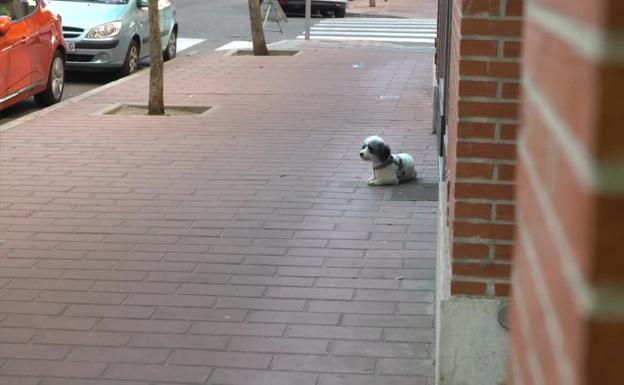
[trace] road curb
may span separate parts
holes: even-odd
[[[372,14],[366,13],[350,12],[346,12],[345,17],[362,18],[386,18],[403,19],[408,17],[399,16],[395,15],[377,14],[378,13]]]
[[[133,74],[103,85],[71,98],[62,101],[49,107],[33,112],[9,122],[0,125],[0,132],[3,132],[27,122],[33,119],[44,116],[51,112],[71,104],[76,103],[110,88],[144,75],[144,71],[140,71]]]

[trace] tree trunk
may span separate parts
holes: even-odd
[[[253,49],[254,55],[259,56],[265,56],[269,54],[265,38],[263,26],[262,14],[259,0],[248,0],[249,9],[251,26]]]
[[[164,115],[164,102],[163,69],[163,52],[160,27],[160,15],[158,6],[159,0],[149,0],[149,16],[150,38],[150,77],[149,100],[148,109],[149,115]]]

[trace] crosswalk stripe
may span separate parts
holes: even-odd
[[[359,18],[357,19],[325,19],[316,24],[310,29],[311,39],[316,40],[370,41],[424,44],[430,45],[434,43],[437,32],[437,21],[434,19],[389,19],[367,18]],[[303,40],[303,34],[296,37]]]
[[[201,43],[206,40],[205,39],[201,39],[185,38],[178,37],[177,40],[177,52],[181,52],[192,47],[193,46]]]

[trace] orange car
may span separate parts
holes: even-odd
[[[62,97],[65,80],[65,44],[63,38],[60,17],[47,9],[46,0],[0,0],[0,110],[34,95],[36,102],[41,106],[47,106],[60,101]]]

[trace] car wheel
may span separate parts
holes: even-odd
[[[168,61],[173,59],[176,57],[177,53],[177,32],[174,28],[171,33],[169,40],[169,42],[165,50],[163,55],[164,61]]]
[[[120,77],[124,77],[134,73],[138,70],[139,60],[139,55],[140,49],[138,44],[136,40],[132,39],[129,45],[124,63],[119,72]]]
[[[320,12],[323,18],[328,18],[332,16],[332,13],[328,10],[321,10]]]
[[[337,18],[344,18],[346,13],[346,9],[338,8],[337,7],[334,11],[334,16]]]
[[[62,98],[64,89],[65,75],[65,64],[63,55],[58,49],[54,55],[50,68],[46,90],[34,96],[36,103],[41,107],[46,107],[59,102]]]

